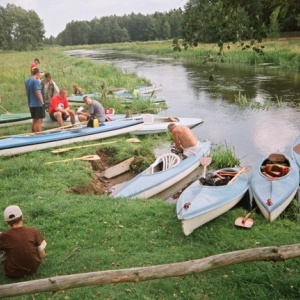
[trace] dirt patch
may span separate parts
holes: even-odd
[[[96,194],[98,195],[109,194],[112,187],[116,185],[127,181],[131,179],[137,175],[130,171],[129,171],[113,178],[107,179],[100,176],[101,173],[112,166],[110,162],[110,158],[114,153],[108,153],[101,151],[97,151],[96,154],[100,156],[101,160],[90,161],[92,169],[93,169],[94,173],[89,184],[88,185],[84,185],[72,187],[68,189],[68,192],[76,194]]]

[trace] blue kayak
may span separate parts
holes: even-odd
[[[208,222],[225,213],[239,202],[243,198],[249,187],[249,181],[247,173],[243,173],[238,176],[235,181],[230,184],[218,186],[214,186],[202,185],[198,180],[193,183],[183,191],[178,200],[176,205],[177,217],[181,221],[183,233],[187,235],[191,234],[195,229]],[[225,168],[218,171],[229,171],[238,172],[238,170],[234,168]]]
[[[88,127],[73,127],[69,129],[55,129],[35,134],[17,135],[4,139],[0,140],[0,156],[5,156],[12,155],[59,146],[77,142],[97,140],[131,132],[140,129],[143,125],[143,120],[123,120],[121,121],[115,121],[102,123],[99,127],[92,128]]]
[[[83,103],[83,99],[86,95],[87,96],[91,98],[101,97],[101,94],[96,93],[93,93],[89,94],[75,95],[67,97],[68,101],[68,102]]]
[[[285,156],[286,173],[281,175],[279,171],[282,167],[278,164],[268,164],[271,165],[275,165],[273,172],[274,176],[269,175],[266,171],[266,163],[268,158],[262,159],[253,169],[250,184],[254,199],[265,218],[272,223],[275,219],[280,215],[293,199],[298,189],[299,183],[299,170],[297,165],[294,160],[287,156]]]
[[[153,164],[145,170],[131,180],[125,184],[118,190],[113,194],[113,197],[124,198],[143,198],[147,199],[163,191],[187,176],[197,168],[200,164],[200,158],[205,155],[209,153],[211,145],[211,141],[202,142],[202,147],[201,152],[195,155],[192,155],[181,161],[176,160],[176,164],[171,165],[164,169],[157,168],[162,161],[158,160],[161,158],[156,159],[157,163]],[[175,158],[173,154],[172,159]],[[174,153],[170,153],[170,156]]]

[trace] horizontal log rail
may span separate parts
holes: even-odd
[[[225,253],[208,257],[201,259],[175,263],[134,268],[84,273],[69,275],[59,276],[43,279],[29,281],[9,284],[4,285],[0,285],[0,296],[5,297],[46,292],[51,292],[75,288],[99,285],[113,284],[127,282],[138,282],[157,279],[195,274],[232,265],[256,261],[282,261],[300,256],[300,244],[293,244],[295,245],[275,246],[248,249]]]

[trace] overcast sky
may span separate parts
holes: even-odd
[[[167,12],[172,9],[183,8],[188,1],[189,0],[108,0],[12,0],[8,1],[4,0],[0,0],[0,6],[6,7],[7,2],[23,8],[26,10],[34,10],[43,21],[45,30],[46,31],[45,36],[48,37],[52,35],[56,37],[59,33],[65,29],[66,24],[72,21],[83,20],[91,21],[95,17],[100,18],[103,16],[115,15],[120,16],[127,14],[134,13],[151,14],[155,12]]]

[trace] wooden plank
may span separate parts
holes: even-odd
[[[128,159],[112,167],[111,167],[100,173],[99,177],[104,177],[108,179],[117,176],[130,170],[130,166],[134,160],[134,157],[132,157]]]

